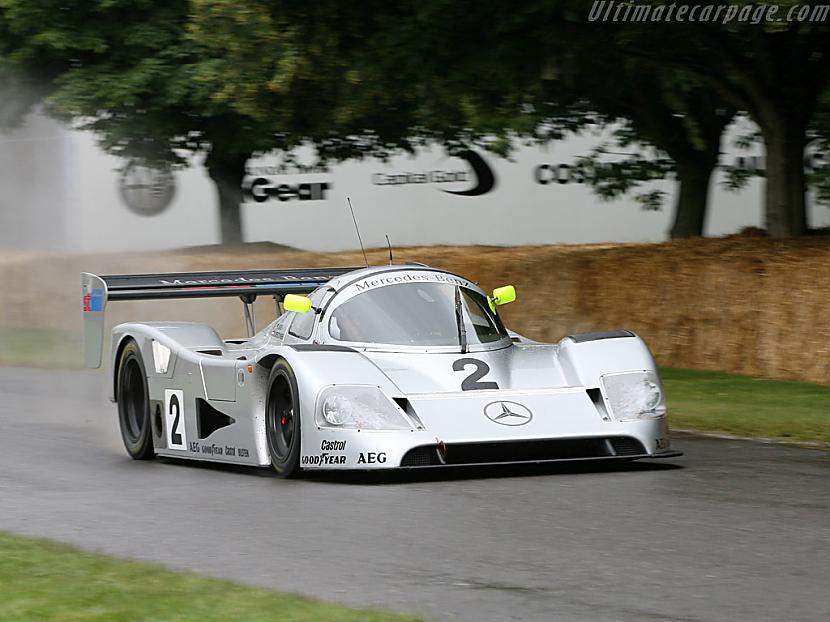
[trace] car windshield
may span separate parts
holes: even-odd
[[[492,312],[485,297],[478,292],[462,287],[458,299],[455,284],[421,282],[389,285],[361,293],[336,307],[329,320],[329,333],[334,339],[352,342],[410,346],[459,346],[464,339],[468,345],[492,343],[508,337],[504,327],[497,315]],[[456,301],[460,299],[464,330],[459,331]]]

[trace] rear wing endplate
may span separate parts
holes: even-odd
[[[339,276],[357,269],[352,267],[340,268],[311,268],[301,269],[145,274],[100,276],[85,272],[81,274],[85,366],[95,368],[100,367],[104,342],[104,314],[108,301],[131,300],[196,298],[237,296],[248,302],[261,295],[283,296],[288,293],[305,294]]]

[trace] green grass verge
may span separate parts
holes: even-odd
[[[328,621],[349,622],[414,622],[416,618],[376,611],[360,610],[315,601],[298,596],[249,587],[227,581],[209,579],[191,574],[173,572],[155,565],[125,561],[81,551],[72,547],[47,541],[31,539],[0,532],[0,620],[7,622],[124,622],[128,621],[203,622],[226,622],[230,620],[296,622]]]
[[[830,386],[796,382],[770,380],[717,372],[665,368],[661,370],[669,408],[669,422],[672,427],[745,436],[772,438],[790,441],[830,443]]]
[[[79,368],[83,365],[80,334],[66,331],[43,329],[31,329],[0,327],[0,366],[67,368]]]

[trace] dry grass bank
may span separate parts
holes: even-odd
[[[458,272],[481,283],[487,289],[507,283],[516,284],[520,301],[504,309],[507,322],[514,329],[535,339],[555,341],[571,332],[626,327],[644,336],[662,365],[727,371],[775,378],[830,383],[830,236],[779,242],[749,236],[664,243],[501,248],[485,247],[423,247],[396,250],[396,262],[417,261]],[[0,253],[0,325],[71,330],[80,327],[79,272],[120,273],[362,264],[360,252],[313,253],[260,245],[232,249],[208,248],[139,255],[65,256]],[[221,301],[130,302],[110,306],[109,320],[113,323],[134,319],[186,319],[211,322],[225,335],[239,335],[243,329],[238,301]],[[258,302],[260,326],[274,314],[271,301]],[[386,263],[385,249],[369,250],[371,263]]]

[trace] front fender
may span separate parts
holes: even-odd
[[[321,435],[314,422],[315,411],[318,393],[324,388],[330,385],[370,385],[379,387],[390,398],[403,397],[404,393],[379,368],[360,352],[348,348],[325,346],[278,346],[270,349],[256,359],[259,364],[269,369],[278,358],[282,358],[291,366],[297,380],[302,425],[301,455],[306,455],[318,446]]]
[[[316,403],[317,394],[326,386],[334,384],[377,385],[390,397],[404,396],[403,392],[376,365],[360,352],[348,348],[325,346],[282,345],[274,347],[257,357],[257,363],[270,369],[277,357],[285,359],[292,368],[297,379],[301,402],[301,408],[311,406]]]
[[[601,375],[621,372],[647,370],[655,372],[659,376],[656,363],[650,350],[643,340],[637,334],[627,331],[615,331],[608,333],[596,333],[597,338],[591,338],[591,334],[569,336],[559,342],[559,359],[568,384],[576,386],[599,386]]]

